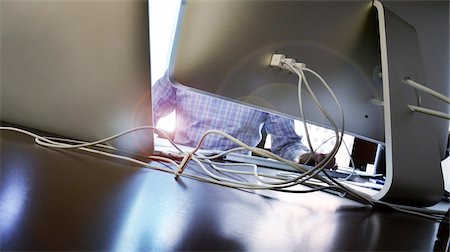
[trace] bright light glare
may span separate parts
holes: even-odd
[[[176,124],[176,113],[174,110],[172,113],[165,117],[163,117],[158,121],[157,126],[158,128],[168,132],[172,132],[175,130]]]
[[[151,68],[152,84],[154,84],[164,73],[167,69],[169,64],[169,58],[172,46],[180,2],[180,0],[149,0],[150,24],[150,37],[151,59]]]
[[[180,0],[149,0],[150,24],[150,35],[151,39],[150,43],[151,49],[151,67],[152,85],[161,77],[163,76],[169,65],[170,54],[172,47],[178,13],[180,2]],[[167,116],[160,119],[157,124],[158,128],[171,132],[175,131],[176,120],[176,116],[175,112],[173,112]]]
[[[313,148],[319,147],[316,152],[323,153],[329,153],[333,148],[335,143],[335,139],[327,140],[334,136],[335,136],[335,131],[311,124],[307,124],[310,135]],[[336,163],[340,166],[344,167],[348,167],[350,162],[350,157],[348,152],[343,143],[336,155]],[[308,146],[306,137],[304,132],[303,122],[295,120],[295,129],[298,134],[303,136],[302,143]],[[354,137],[346,134],[344,134],[343,139],[348,148],[349,152],[351,152],[353,147]]]

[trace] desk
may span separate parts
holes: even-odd
[[[174,251],[196,250],[261,251],[303,251],[356,250],[360,251],[395,250],[429,251],[433,250],[438,224],[430,220],[391,211],[374,211],[358,203],[326,193],[320,192],[299,195],[268,191],[244,191],[210,184],[184,178],[177,182],[171,174],[142,168],[128,163],[71,150],[55,150],[35,145],[32,138],[18,133],[1,131],[1,172],[0,195],[1,250],[19,250]]]

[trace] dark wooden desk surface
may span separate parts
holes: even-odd
[[[433,250],[438,224],[430,220],[389,211],[373,211],[355,202],[322,192],[299,195],[274,192],[247,192],[183,178],[179,183],[175,181],[173,175],[75,151],[55,150],[35,145],[33,139],[18,133],[1,131],[1,172],[0,195],[1,251],[20,250],[173,251],[223,250],[236,251],[341,251],[356,250],[360,251],[399,250],[427,251]]]

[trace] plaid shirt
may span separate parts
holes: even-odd
[[[193,146],[197,145],[201,137],[207,130],[214,129],[226,132],[250,146],[256,146],[262,139],[261,130],[264,124],[267,133],[271,135],[272,142],[271,147],[271,151],[287,159],[293,160],[301,154],[307,152],[307,147],[301,143],[301,137],[295,133],[293,120],[254,109],[235,103],[180,88],[175,87],[170,83],[167,74],[156,82],[152,89],[154,118],[156,123],[161,117],[168,115],[175,109],[177,113],[176,120],[176,128],[174,140],[177,143],[189,146]],[[202,149],[217,150],[227,150],[238,146],[235,143],[219,135],[212,134],[206,138],[201,147]]]

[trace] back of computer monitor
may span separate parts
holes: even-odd
[[[303,63],[323,76],[342,104],[346,121],[345,129],[347,133],[385,145],[387,174],[385,187],[373,198],[414,205],[430,205],[439,201],[443,193],[443,181],[440,161],[444,154],[448,123],[441,119],[411,112],[407,105],[416,101],[416,92],[402,83],[402,78],[409,77],[426,84],[417,36],[415,29],[377,2],[369,1],[267,1],[247,0],[235,1],[217,0],[213,1],[185,0],[182,4],[175,42],[171,60],[170,79],[182,88],[187,88],[216,95],[257,108],[282,114],[295,118],[300,118],[297,91],[297,76],[269,66],[272,53],[282,53]],[[310,84],[321,102],[335,120],[339,122],[339,112],[329,93],[311,77]],[[312,123],[328,127],[329,125],[309,97],[304,95],[306,119]],[[448,111],[448,106],[434,101],[428,97],[422,97],[423,103],[441,111]],[[448,84],[436,83],[431,87],[443,93],[448,93]]]
[[[12,123],[72,138],[90,141],[100,139],[138,126],[152,125],[149,37],[148,1],[144,0],[76,1],[25,1],[3,0],[1,6],[1,120]],[[127,151],[151,154],[153,149],[152,132],[147,130],[129,134],[113,142],[114,146]]]

